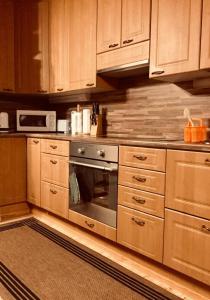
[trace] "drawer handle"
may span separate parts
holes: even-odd
[[[89,87],[94,86],[94,83],[88,83],[85,85]]]
[[[63,88],[57,88],[57,91],[63,91]]]
[[[50,192],[53,194],[57,194],[57,191],[55,190],[50,189]]]
[[[57,146],[53,145],[50,145],[51,148],[55,150],[56,148],[57,150]]]
[[[133,176],[133,179],[137,180],[138,182],[142,182],[142,183],[146,182],[146,178],[135,176]]]
[[[53,164],[57,164],[57,161],[55,160],[51,160],[49,161]]]
[[[139,160],[144,161],[147,159],[147,156],[137,155],[133,155],[133,157]]]
[[[114,44],[109,45],[109,48],[113,48],[118,46],[119,44],[118,43],[114,43]]]
[[[210,165],[210,159],[206,158],[208,159],[205,159],[205,164]]]
[[[125,40],[124,39],[123,44],[127,44],[133,42],[133,39],[127,39],[129,40]]]
[[[207,225],[202,225],[202,227],[201,227],[204,232],[210,233],[210,227],[205,226]]]
[[[40,89],[42,90],[37,90],[38,93],[47,93],[47,90],[44,90]]]
[[[160,71],[156,71],[152,72],[152,75],[160,75],[164,73],[166,71],[162,70],[158,70]]]
[[[40,142],[37,140],[33,140],[34,145],[35,144],[38,144]]]
[[[131,220],[136,223],[136,224],[140,226],[144,226],[145,224],[145,222],[141,220],[135,219],[137,218],[132,217]]]
[[[92,228],[96,225],[95,224],[91,223],[88,223],[86,220],[85,223],[88,227]]]
[[[136,201],[136,202],[141,204],[145,204],[146,201],[143,199],[141,199],[135,196],[133,196],[132,199]]]

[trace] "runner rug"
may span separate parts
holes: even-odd
[[[0,226],[0,299],[7,300],[83,300],[143,300],[147,299],[152,300],[173,300],[178,298],[166,291],[120,266],[114,263],[110,260],[65,236],[35,219],[31,218],[25,220]]]

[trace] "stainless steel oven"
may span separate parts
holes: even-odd
[[[71,195],[70,200],[70,209],[91,218],[113,227],[116,227],[117,194],[118,172],[118,146],[80,143],[76,142],[71,142],[70,157],[70,191]]]

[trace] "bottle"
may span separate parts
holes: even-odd
[[[76,112],[77,116],[77,121],[76,119],[77,125],[77,134],[82,134],[82,129],[83,131],[82,124],[82,113],[79,103],[77,106],[77,114]]]

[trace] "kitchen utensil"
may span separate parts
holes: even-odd
[[[191,116],[190,111],[188,108],[185,108],[184,111],[184,117],[187,118],[191,126],[194,126]]]

